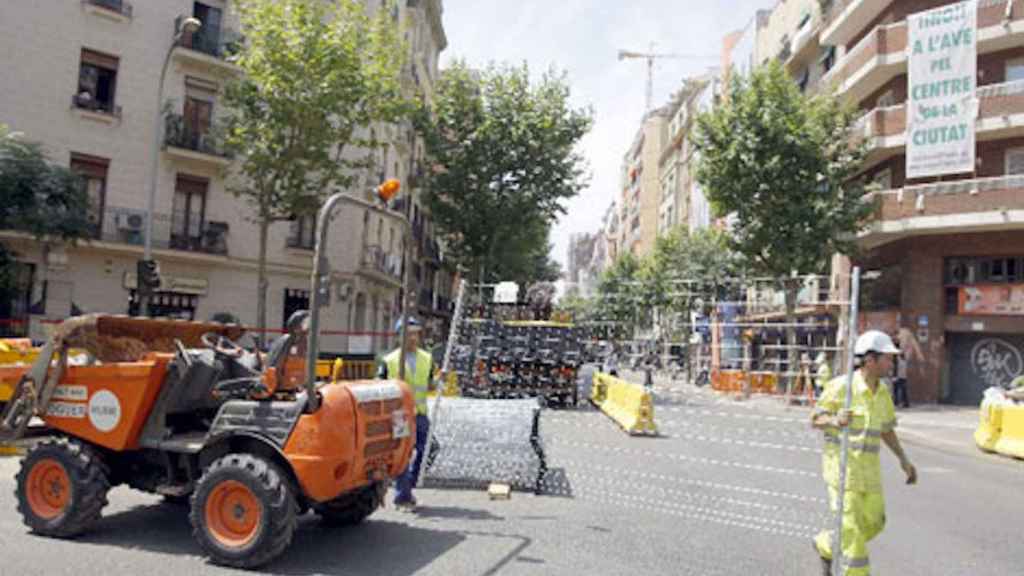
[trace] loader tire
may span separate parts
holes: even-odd
[[[276,465],[256,455],[235,453],[224,456],[212,463],[200,478],[192,497],[190,518],[194,537],[214,563],[239,568],[253,568],[263,565],[277,557],[290,545],[297,523],[297,506],[296,499],[285,476]]]
[[[83,442],[65,438],[53,438],[44,441],[31,448],[21,462],[21,468],[17,475],[17,507],[22,516],[24,524],[37,534],[60,538],[70,538],[81,534],[86,531],[100,518],[102,509],[107,503],[107,494],[110,488],[107,469],[97,451]]]
[[[376,488],[371,485],[356,492],[322,504],[314,509],[324,523],[337,526],[352,526],[360,524],[376,511],[380,504],[380,500]]]

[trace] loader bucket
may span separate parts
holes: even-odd
[[[244,329],[236,325],[95,314],[70,318],[54,328],[49,341],[40,351],[32,367],[22,374],[8,402],[0,414],[0,438],[8,441],[22,437],[32,416],[45,416],[56,387],[65,379],[69,349],[74,348],[88,352],[94,361],[104,364],[138,362],[152,352],[174,353],[177,339],[187,348],[202,347],[201,337],[204,333],[213,332],[235,340],[244,333]]]

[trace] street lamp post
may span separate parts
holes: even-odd
[[[148,261],[152,259],[153,222],[158,175],[159,151],[162,146],[161,142],[163,121],[161,113],[161,102],[163,97],[165,77],[173,51],[186,32],[193,33],[201,27],[201,21],[193,17],[183,19],[180,27],[176,32],[166,53],[161,72],[158,86],[156,104],[156,117],[150,167],[150,185],[147,200],[147,204],[143,260]],[[151,316],[150,304],[151,296],[148,289],[143,289],[144,278],[137,276],[136,283],[136,288],[138,296],[138,308],[140,315]]]

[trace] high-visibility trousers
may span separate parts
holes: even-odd
[[[869,576],[870,570],[867,543],[883,531],[885,523],[885,507],[883,494],[879,492],[846,491],[844,501],[844,512],[842,520],[842,558],[843,574],[850,576]],[[824,530],[815,537],[816,548],[823,558],[832,559],[832,539],[833,531]],[[829,485],[830,505],[834,515],[838,507],[838,490]]]

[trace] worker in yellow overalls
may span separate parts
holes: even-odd
[[[852,379],[852,398],[849,411],[844,410],[846,376],[840,376],[829,382],[812,415],[812,426],[824,432],[823,474],[827,484],[833,513],[838,509],[840,462],[840,434],[843,427],[849,431],[848,458],[842,522],[842,539],[841,562],[844,574],[848,576],[868,576],[870,572],[867,543],[881,532],[885,524],[885,509],[880,472],[880,446],[883,441],[899,461],[909,484],[916,483],[917,473],[901,446],[895,431],[896,422],[894,405],[884,376],[892,372],[893,355],[899,352],[887,334],[872,330],[864,333],[855,341],[854,352],[860,365]],[[831,576],[832,546],[833,532],[825,530],[815,538],[815,546],[822,561],[823,574]]]

